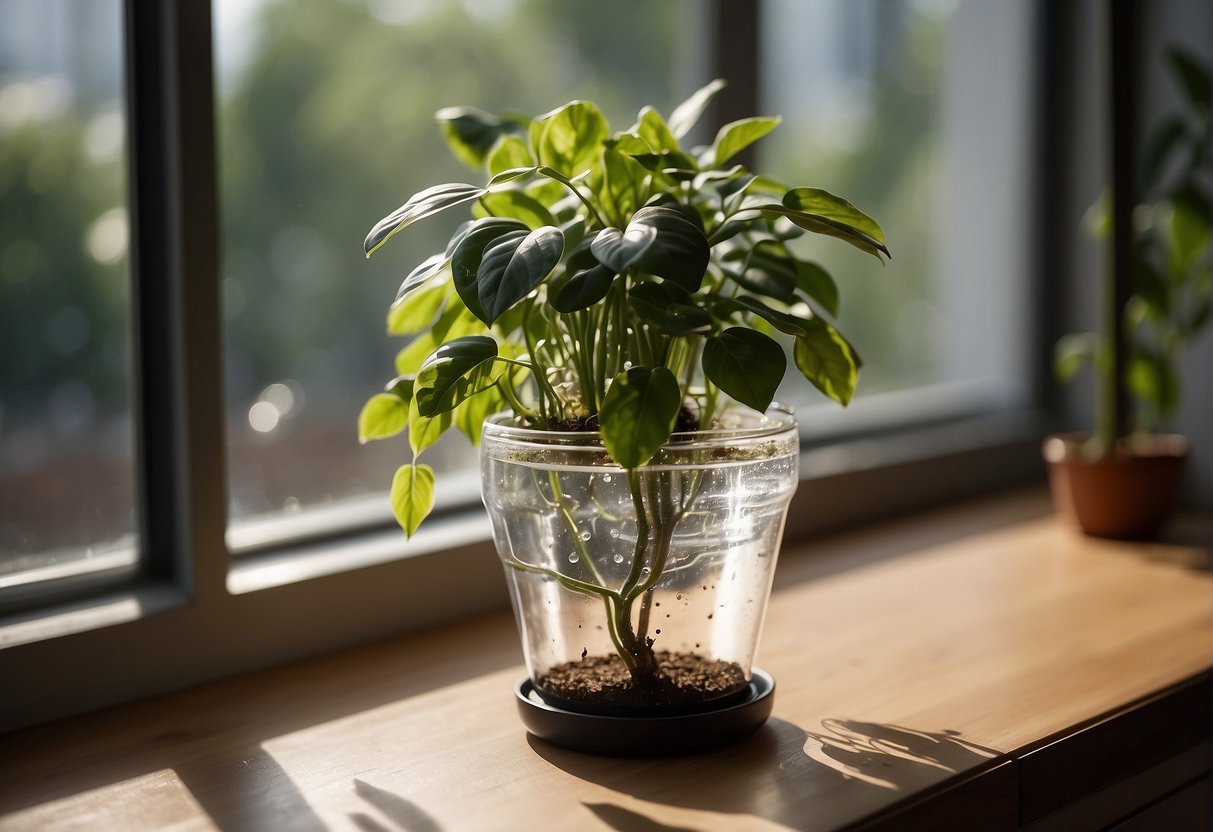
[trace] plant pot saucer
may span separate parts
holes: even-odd
[[[775,686],[774,679],[764,671],[754,667],[747,694],[743,700],[710,711],[672,716],[607,716],[570,711],[546,703],[535,690],[529,676],[520,680],[515,687],[517,706],[522,721],[531,734],[552,744],[579,751],[617,756],[645,756],[682,754],[708,750],[737,742],[763,725],[772,711]]]

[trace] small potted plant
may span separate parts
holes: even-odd
[[[1210,317],[1211,292],[1210,223],[1210,78],[1208,69],[1184,51],[1171,49],[1166,62],[1181,94],[1182,109],[1161,119],[1148,140],[1140,172],[1142,200],[1135,212],[1133,291],[1120,324],[1129,351],[1122,378],[1117,378],[1107,345],[1121,333],[1073,333],[1059,340],[1055,353],[1057,375],[1065,382],[1086,365],[1094,365],[1098,377],[1094,434],[1075,433],[1049,437],[1043,445],[1056,504],[1085,531],[1094,535],[1118,538],[1148,537],[1156,532],[1172,508],[1189,446],[1185,436],[1157,432],[1178,410],[1182,386],[1177,365],[1185,348],[1200,335]],[[1115,386],[1126,386],[1132,406],[1128,435],[1119,435],[1115,410]],[[1089,212],[1089,224],[1097,235],[1107,237],[1111,227],[1106,195]]]
[[[681,142],[724,82],[714,81],[665,117],[646,106],[630,128],[614,133],[596,105],[578,100],[533,119],[453,107],[436,116],[455,155],[485,175],[485,184],[447,183],[420,192],[374,226],[364,244],[368,257],[396,233],[419,220],[460,205],[471,212],[447,245],[408,274],[389,313],[390,332],[415,336],[396,359],[397,376],[364,406],[359,425],[362,442],[407,432],[414,458],[394,476],[390,498],[400,524],[410,536],[431,509],[434,473],[417,459],[448,427],[456,426],[481,448],[483,496],[510,587],[529,674],[518,690],[521,714],[533,733],[576,748],[627,753],[681,750],[727,741],[758,726],[770,711],[771,680],[752,666],[789,499],[797,484],[798,434],[790,411],[772,403],[789,361],[824,394],[845,406],[854,392],[861,360],[830,319],[838,313],[838,288],[821,266],[795,257],[786,243],[807,231],[839,239],[879,259],[888,254],[882,228],[848,202],[821,189],[785,187],[734,162],[738,153],[778,126],[779,118],[747,118],[722,126],[710,146],[684,150]]]

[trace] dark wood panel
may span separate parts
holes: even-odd
[[[1015,761],[1007,760],[989,769],[951,786],[947,786],[901,807],[896,807],[876,818],[853,827],[854,832],[935,832],[946,829],[963,829],[975,832],[1014,832],[1019,829],[1018,784],[1018,769]]]
[[[1113,828],[1110,832],[1158,832],[1162,830],[1196,830],[1213,828],[1213,779],[1207,776],[1173,793],[1162,800]]]
[[[1065,824],[1059,818],[1039,828],[1099,828],[1161,797],[1208,769],[1208,746],[1210,738],[1210,704],[1213,691],[1208,673],[1028,754],[1021,759],[1021,823],[1026,827],[1067,809]]]

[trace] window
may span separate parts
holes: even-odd
[[[114,541],[141,552],[126,581],[54,606],[29,606],[0,619],[0,677],[32,680],[0,692],[0,730],[382,635],[504,603],[500,569],[476,518],[476,476],[467,449],[449,448],[444,465],[470,474],[446,499],[451,510],[406,545],[380,496],[397,461],[386,446],[358,450],[354,432],[357,409],[390,373],[394,343],[379,323],[409,262],[442,238],[441,218],[393,246],[392,256],[363,261],[359,244],[370,223],[439,173],[460,178],[427,114],[451,102],[538,112],[580,95],[602,102],[614,124],[627,126],[642,102],[667,108],[717,73],[733,77],[718,114],[782,111],[788,121],[765,162],[792,177],[847,193],[893,230],[894,262],[884,273],[867,273],[843,252],[822,253],[845,286],[846,321],[868,359],[871,400],[926,390],[925,404],[875,408],[880,418],[847,420],[873,449],[879,435],[950,418],[939,384],[998,391],[972,400],[969,414],[1030,402],[1030,334],[1021,311],[1032,291],[1023,254],[1007,255],[1032,233],[1025,213],[1038,195],[1007,187],[967,188],[976,160],[966,156],[986,120],[1039,119],[1024,73],[1037,40],[1026,3],[738,3],[717,0],[572,5],[562,0],[327,0],[301,4],[277,0],[130,0],[29,3],[0,6],[0,61],[27,39],[10,37],[25,10],[52,8],[70,31],[122,43],[114,27],[125,10],[126,61],[108,58],[114,90],[82,129],[109,150],[127,134],[131,184],[124,204],[121,150],[93,172],[103,182],[71,205],[84,214],[69,234],[85,240],[80,271],[54,275],[57,292],[88,284],[94,269],[126,286],[116,212],[128,206],[130,290],[85,307],[83,288],[51,337],[4,294],[0,314],[38,360],[59,360],[47,336],[75,344],[86,320],[87,359],[113,375],[93,395],[89,440],[104,443],[114,476],[87,497],[121,507],[82,523],[46,522],[61,544],[31,537],[24,554]],[[946,252],[953,242],[929,216],[965,218],[975,193],[1001,212],[976,242],[991,273],[972,283]],[[9,439],[21,425],[54,430],[49,404],[2,375],[0,453],[28,451]],[[995,299],[997,308],[962,332],[937,333],[949,303],[969,303],[967,292]],[[870,513],[891,506],[866,480],[864,489],[801,489],[820,515],[822,491],[847,492]],[[966,477],[947,480],[953,491],[989,484],[1006,466],[970,464]],[[10,276],[10,218],[21,213],[4,189],[0,259]],[[84,363],[62,362],[36,378],[49,389],[77,378]],[[849,131],[846,142],[804,128],[818,109]],[[1008,183],[1028,180],[1029,153],[999,159]],[[8,107],[0,107],[1,176],[9,169]],[[958,355],[952,338],[986,337],[1005,339]],[[837,433],[813,407],[810,441]],[[888,136],[911,126],[914,146],[888,151]],[[1006,448],[1009,436],[994,431],[967,449]],[[833,83],[790,88],[783,79],[821,75]],[[0,502],[0,525],[32,522]],[[44,482],[36,473],[13,493],[25,500]],[[810,48],[813,31],[849,49]],[[970,101],[1008,91],[993,112]],[[887,157],[893,167],[876,178],[864,166]],[[85,410],[78,395],[66,412],[76,421]],[[993,30],[1004,40],[998,50],[982,48]],[[852,456],[836,470],[875,464]],[[0,91],[9,89],[8,65],[0,63]],[[105,11],[112,13],[109,30],[90,17]],[[37,246],[59,238],[43,229]],[[879,306],[893,317],[864,317]],[[1026,143],[1016,131],[1005,146]]]
[[[125,129],[122,72],[121,4],[116,0],[84,3],[67,0],[15,0],[0,7],[0,600],[6,601],[43,582],[69,574],[115,570],[126,575],[133,571],[136,533],[130,395],[128,238],[125,181]]]

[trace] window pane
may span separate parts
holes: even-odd
[[[368,262],[360,248],[370,226],[420,188],[448,181],[479,181],[449,155],[432,116],[438,108],[458,104],[538,114],[578,97],[599,103],[616,128],[628,127],[644,103],[668,110],[705,79],[684,66],[700,43],[686,27],[690,5],[631,0],[597,4],[547,0],[330,0],[305,3],[221,0],[217,4],[224,296],[231,516],[236,520],[385,491],[395,468],[409,458],[404,439],[357,446],[355,420],[363,402],[392,377],[392,356],[407,342],[385,335],[385,314],[405,273],[434,251],[441,250],[458,220],[448,214],[417,224]],[[449,471],[474,465],[475,451],[455,432],[425,454],[425,461]],[[379,494],[373,503],[387,516],[387,501]],[[440,476],[440,489],[459,479]]]
[[[92,566],[133,562],[134,502],[130,417],[125,129],[122,83],[122,5],[120,0],[6,0],[0,6],[0,589],[50,574],[41,568],[75,564]]]
[[[797,242],[796,251],[828,268],[842,292],[840,327],[864,358],[858,395],[928,389],[926,408],[956,404],[994,406],[1023,401],[1028,345],[1027,304],[1032,283],[1027,198],[1030,135],[1031,4],[990,0],[765,0],[762,7],[764,110],[783,114],[783,124],[761,148],[761,165],[788,183],[811,185],[844,196],[883,225],[893,257],[887,265],[834,240],[808,235]],[[821,401],[796,384],[786,397],[809,404]]]

